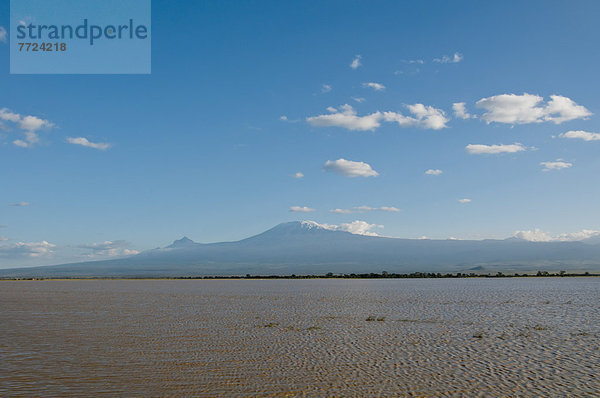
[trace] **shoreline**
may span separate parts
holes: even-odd
[[[386,273],[342,274],[308,275],[252,275],[248,274],[244,276],[240,275],[227,276],[225,275],[203,276],[159,276],[155,277],[147,276],[114,276],[116,277],[107,276],[39,277],[27,277],[23,278],[15,277],[0,277],[0,281],[38,281],[49,280],[53,281],[70,280],[256,280],[279,279],[295,280],[304,279],[459,279],[482,278],[548,278],[581,277],[600,277],[600,273],[582,272],[584,273],[569,273],[562,271],[556,273],[552,273],[547,271],[539,271],[536,273],[520,273],[506,274],[499,272],[495,274],[455,273],[420,273],[420,272],[408,274]]]

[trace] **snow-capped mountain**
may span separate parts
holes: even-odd
[[[532,242],[519,239],[493,240],[455,240],[401,239],[359,235],[339,230],[335,227],[309,221],[284,223],[257,235],[239,241],[204,244],[195,242],[185,237],[176,241],[164,248],[146,251],[134,256],[118,259],[51,266],[5,270],[0,270],[0,276],[163,276],[272,274],[287,275],[291,274],[358,273],[379,272],[383,271],[404,273],[417,272],[463,272],[475,269],[491,272],[519,272],[541,270],[575,270],[600,271],[600,245],[580,242]]]

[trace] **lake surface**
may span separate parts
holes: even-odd
[[[134,396],[470,396],[600,396],[600,278],[515,278],[509,279],[292,280],[130,280],[66,281],[0,281],[0,396],[80,396],[85,395]]]

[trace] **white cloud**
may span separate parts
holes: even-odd
[[[109,148],[110,148],[111,144],[107,143],[94,143],[83,137],[68,137],[67,140],[70,144],[79,145],[86,147],[88,147],[100,150],[105,150]]]
[[[14,244],[0,246],[0,257],[32,257],[32,258],[48,256],[52,255],[56,245],[50,243],[46,241],[39,242],[18,242]]]
[[[415,104],[406,106],[415,117],[405,116],[399,113],[391,112],[383,112],[384,119],[389,122],[397,122],[400,127],[409,127],[413,126],[422,128],[438,130],[447,127],[446,124],[450,119],[447,119],[443,110],[417,103]]]
[[[88,252],[83,255],[88,258],[103,257],[128,256],[138,254],[139,252],[138,250],[130,249],[131,243],[121,240],[116,241],[104,241],[106,242],[87,244],[79,245],[78,248],[83,249]]]
[[[429,169],[425,171],[425,174],[428,175],[438,176],[442,174],[443,172],[442,170],[438,169]]]
[[[352,208],[359,212],[370,211],[375,211],[394,212],[401,212],[401,210],[395,207],[391,206],[372,207],[362,205],[364,206],[359,206]]]
[[[9,121],[15,123],[19,122],[21,118],[20,115],[12,112],[6,108],[2,108],[1,110],[0,108],[0,119],[4,120],[5,121]]]
[[[20,128],[25,131],[34,132],[42,128],[47,127],[51,127],[54,125],[47,120],[32,116],[23,116],[18,123]]]
[[[54,124],[44,119],[29,115],[25,116],[12,112],[6,108],[2,108],[0,111],[0,120],[6,121],[14,123],[16,127],[23,131],[24,139],[18,139],[13,141],[13,144],[20,147],[31,147],[40,141],[37,133],[37,131],[43,128],[50,128],[54,126]]]
[[[409,64],[424,64],[424,60],[420,59],[416,59],[418,60],[402,60],[402,62]]]
[[[363,206],[357,206],[353,208],[358,212],[362,212],[375,210],[377,209],[369,206],[361,205]]]
[[[472,200],[467,198],[461,198],[463,199],[458,199],[458,202],[464,204],[473,202],[472,201]]]
[[[294,174],[293,173],[292,177],[298,179],[300,179],[304,177],[304,174],[302,172],[298,172]]]
[[[362,97],[351,97],[355,102],[362,103],[366,101],[366,99]]]
[[[548,172],[546,171],[557,170],[565,169],[569,168],[573,166],[573,164],[569,162],[566,162],[560,159],[555,160],[557,161],[551,161],[543,162],[539,163],[544,167],[543,171]]]
[[[13,141],[13,145],[20,147],[27,148],[31,147],[36,144],[39,143],[39,137],[36,132],[27,131],[25,133],[24,131],[25,139],[26,140],[22,140],[18,139]]]
[[[527,147],[519,143],[513,143],[515,144],[503,145],[505,144],[494,145],[470,144],[465,147],[466,151],[470,154],[492,154],[511,153],[515,153],[527,150]]]
[[[561,233],[555,238],[560,241],[580,241],[585,240],[591,238],[600,236],[600,231],[596,230],[589,230],[585,229],[577,232],[567,233]]]
[[[353,234],[371,236],[379,236],[377,233],[372,231],[375,228],[383,228],[383,226],[374,224],[370,224],[364,221],[357,220],[350,223],[343,223],[339,226],[339,230],[349,232]]]
[[[29,143],[25,141],[21,140],[14,140],[13,143],[14,145],[19,147],[26,148],[31,147],[29,146],[34,144],[30,143]]]
[[[386,87],[382,84],[374,82],[366,82],[361,85],[366,88],[371,88],[375,90],[376,91],[381,91],[385,89]]]
[[[323,84],[321,88],[321,92],[323,93],[327,93],[331,91],[332,90],[332,86],[327,84]]]
[[[596,230],[589,230],[585,229],[577,232],[569,233],[562,233],[553,237],[550,234],[539,229],[533,230],[521,230],[514,233],[513,237],[534,242],[554,242],[558,241],[561,242],[580,241],[594,237],[600,236],[600,231]]]
[[[408,110],[414,116],[405,116],[399,113],[393,112],[377,112],[364,116],[358,116],[353,107],[347,104],[343,104],[339,109],[332,107],[326,109],[331,113],[306,118],[307,122],[313,126],[318,127],[341,127],[349,130],[372,131],[381,126],[381,121],[392,122],[396,122],[401,127],[415,127],[438,130],[447,127],[446,123],[449,121],[443,110],[421,104],[407,105]]]
[[[452,107],[454,112],[455,117],[462,119],[468,119],[476,117],[466,111],[466,103],[464,102],[460,102],[458,103],[454,103]]]
[[[562,138],[575,139],[581,139],[585,141],[600,141],[600,133],[595,133],[578,130],[576,131],[569,131],[565,133],[558,135]]]
[[[304,206],[291,206],[289,209],[290,212],[298,212],[303,213],[312,212],[316,211],[316,209]]]
[[[330,212],[340,214],[363,213],[369,211],[375,211],[394,212],[398,213],[402,211],[396,207],[390,206],[372,207],[362,205],[364,206],[356,206],[350,209],[343,209],[337,208],[333,210],[330,210]]]
[[[585,118],[593,114],[583,106],[577,104],[569,98],[557,95],[550,95],[551,99],[547,104],[545,111],[546,115],[544,119],[558,124],[563,122],[581,118]]]
[[[18,207],[26,207],[32,205],[28,202],[21,201],[23,202],[20,202],[9,204],[9,206]]]
[[[283,115],[279,117],[279,120],[283,122],[294,123],[300,122],[300,120],[298,119],[290,119],[287,115]],[[262,130],[261,128],[251,127],[250,128],[257,130]]]
[[[350,66],[352,69],[356,69],[361,66],[362,66],[361,60],[362,56],[360,55],[356,55],[352,61],[350,65]]]
[[[6,43],[7,41],[7,32],[5,28],[1,26],[0,27],[0,42],[2,42]]]
[[[382,115],[379,111],[365,116],[358,116],[352,106],[345,104],[340,107],[340,111],[332,107],[328,107],[329,114],[315,116],[306,118],[307,122],[313,126],[320,127],[341,127],[350,130],[358,130],[363,131],[370,130],[374,130],[380,126],[380,120],[382,119]]]
[[[449,56],[445,55],[442,57],[433,59],[434,62],[441,63],[457,63],[463,60],[464,56],[461,54],[457,52],[455,52],[453,56]]]
[[[538,229],[533,230],[521,231],[516,231],[513,236],[513,237],[529,241],[536,242],[547,242],[552,240],[551,236],[545,232]]]
[[[350,214],[355,212],[351,209],[343,209],[337,208],[329,211],[332,213],[343,214]]]
[[[523,124],[532,123],[551,122],[558,124],[575,119],[586,118],[592,114],[589,110],[566,97],[555,95],[550,96],[551,100],[544,104],[543,97],[524,93],[523,95],[507,94],[498,95],[481,99],[476,103],[477,107],[485,109],[487,111],[480,117],[488,123],[495,122],[513,124]]]
[[[379,175],[370,165],[364,162],[360,162],[352,161],[341,158],[340,159],[333,161],[328,160],[324,165],[324,169],[327,171],[332,171],[341,175],[352,178],[357,177],[374,177]]]

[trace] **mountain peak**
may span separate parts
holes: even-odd
[[[308,221],[301,221],[300,224],[302,228],[309,229],[334,230],[336,230],[337,229],[333,226],[326,224],[320,224],[314,221]]]
[[[270,231],[281,233],[299,233],[322,231],[336,231],[338,230],[336,226],[325,224],[321,224],[314,221],[293,221],[291,222],[282,223],[269,230]]]
[[[196,243],[187,237],[185,236],[180,239],[174,241],[168,248],[174,248],[189,247],[195,245]]]

